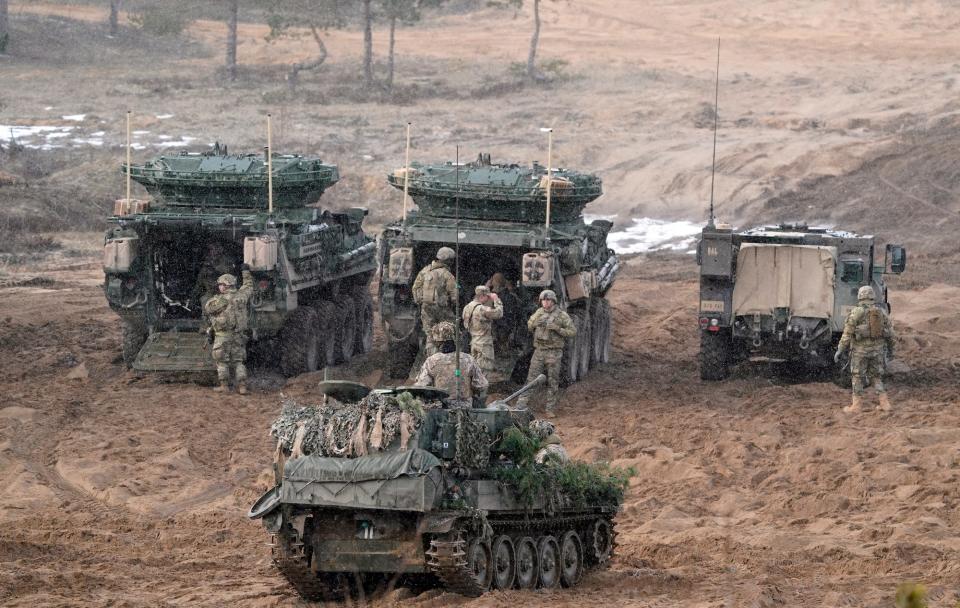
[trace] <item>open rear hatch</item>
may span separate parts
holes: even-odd
[[[133,369],[139,372],[178,372],[215,373],[216,367],[211,356],[211,346],[207,341],[206,335],[196,332],[167,331],[169,332],[157,332],[150,335],[133,363]]]

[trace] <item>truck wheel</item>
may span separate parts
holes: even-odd
[[[561,362],[561,384],[566,385],[575,383],[579,377],[579,347],[580,345],[579,338],[581,334],[582,322],[581,311],[577,311],[570,314],[573,324],[577,331],[576,336],[567,340],[565,345]]]
[[[590,348],[590,364],[591,368],[595,366],[600,362],[602,355],[602,341],[604,329],[604,318],[606,299],[596,297],[592,299],[590,308],[591,310],[591,334],[592,338]]]
[[[332,366],[336,364],[337,321],[338,321],[336,305],[328,301],[319,301],[315,306],[317,313],[319,335],[318,335],[320,359],[321,366]]]
[[[125,365],[128,369],[131,368],[136,358],[144,344],[148,335],[146,329],[140,324],[128,321],[122,321],[122,358]]]
[[[280,363],[281,373],[287,377],[292,377],[303,373],[316,371],[320,363],[319,330],[316,310],[308,306],[301,306],[294,311],[286,321],[280,333]]]
[[[344,363],[349,361],[353,357],[356,340],[357,324],[357,314],[356,305],[353,299],[342,295],[340,298],[337,320],[337,343],[335,351],[336,359],[337,363]]]
[[[730,338],[724,332],[710,332],[702,331],[701,336],[701,346],[699,356],[700,380],[716,381],[722,380],[729,376],[730,367],[731,349]]]
[[[590,368],[590,359],[594,340],[592,328],[593,322],[589,310],[584,310],[580,330],[583,335],[578,335],[579,349],[579,360],[578,379],[585,379]]]
[[[605,363],[609,362],[611,353],[611,345],[613,329],[613,315],[608,301],[603,300],[603,328],[600,339],[600,363]]]
[[[372,351],[373,343],[373,331],[374,321],[373,302],[369,293],[365,291],[357,297],[357,326],[355,350],[356,354],[366,354]]]

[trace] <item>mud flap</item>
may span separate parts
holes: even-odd
[[[204,334],[193,332],[158,332],[150,335],[138,354],[132,366],[138,372],[181,372],[216,373],[216,367],[211,356],[211,348]]]

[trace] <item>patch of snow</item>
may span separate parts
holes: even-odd
[[[70,135],[69,131],[61,131],[59,132],[55,132],[46,134],[45,136],[47,140],[59,138],[66,137]]]
[[[174,114],[162,114],[160,115],[156,115],[156,118],[161,120],[168,119],[174,117]]]
[[[105,131],[99,131],[91,134],[92,137],[101,137],[101,138],[106,135]]]
[[[75,144],[88,145],[96,147],[102,146],[104,142],[102,138],[76,138],[70,141]]]
[[[172,136],[168,135],[158,135],[158,138],[162,140],[167,140],[172,139]]]
[[[66,115],[62,116],[62,120],[77,121],[82,121],[86,118],[86,114],[78,114],[74,115]]]
[[[53,107],[55,106],[48,106],[44,107],[45,112],[46,111],[49,111],[55,108]]]
[[[623,230],[609,233],[607,241],[609,246],[621,254],[639,253],[654,251],[681,251],[689,253],[694,250],[697,238],[703,228],[702,224],[686,221],[673,221],[648,218],[634,218],[632,225]]]
[[[7,125],[0,125],[0,142],[10,142],[11,138],[16,139],[33,137],[43,133],[59,131],[62,127],[54,126],[29,126]]]
[[[145,135],[150,133],[150,131],[146,130],[136,130],[132,131],[133,136],[134,135]]]

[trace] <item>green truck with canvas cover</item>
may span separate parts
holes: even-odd
[[[515,394],[481,409],[450,409],[443,404],[447,394],[434,388],[402,387],[375,390],[350,382],[321,382],[324,404],[304,406],[288,401],[271,430],[277,441],[274,472],[276,484],[251,507],[249,517],[260,520],[271,535],[273,563],[304,599],[341,600],[357,582],[365,587],[409,577],[472,597],[492,589],[569,587],[579,583],[585,570],[607,563],[615,549],[614,517],[620,507],[630,473],[603,465],[540,458],[542,447],[530,411],[510,409],[509,402],[527,388],[544,380],[542,375]]]
[[[474,297],[474,286],[487,284],[496,292],[498,285],[488,283],[498,272],[504,280],[499,294],[504,306],[504,317],[493,324],[498,380],[511,377],[523,381],[532,351],[532,339],[525,322],[538,306],[538,294],[548,288],[556,292],[559,306],[569,313],[579,333],[567,343],[562,368],[567,384],[584,377],[592,366],[609,360],[612,315],[606,296],[620,269],[619,257],[605,242],[613,223],[602,219],[586,224],[582,209],[602,194],[601,179],[593,175],[556,168],[550,172],[550,202],[547,206],[547,168],[535,162],[530,166],[491,163],[489,155],[481,154],[474,163],[413,164],[388,175],[389,184],[402,191],[406,188],[417,206],[402,220],[386,227],[381,236],[379,306],[391,357],[391,374],[395,377],[407,377],[423,345],[418,306],[413,300],[412,285],[419,271],[433,261],[439,247],[457,248],[461,308]]]
[[[254,284],[248,310],[249,349],[266,361],[274,357],[283,374],[290,376],[346,361],[372,347],[373,303],[367,288],[376,268],[375,241],[362,231],[365,208],[333,212],[313,206],[325,190],[339,181],[338,168],[313,157],[273,154],[272,159],[272,195],[268,190],[267,163],[263,155],[231,155],[218,145],[210,152],[162,156],[129,168],[130,179],[141,183],[154,198],[148,201],[118,200],[104,241],[105,297],[123,321],[123,360],[137,372],[212,373],[215,369],[205,333],[202,303],[214,288],[217,275],[233,274],[239,281],[243,264],[251,268]]]
[[[875,238],[842,231],[799,224],[783,224],[735,231],[728,226],[711,222],[703,229],[697,252],[700,275],[699,327],[701,336],[700,375],[703,380],[720,380],[728,376],[732,365],[752,357],[791,361],[815,368],[834,368],[841,379],[845,367],[834,363],[833,358],[847,314],[857,303],[857,292],[861,286],[872,286],[877,296],[877,303],[890,311],[884,274],[904,272],[907,252],[900,245],[888,244],[882,253],[876,251]]]

